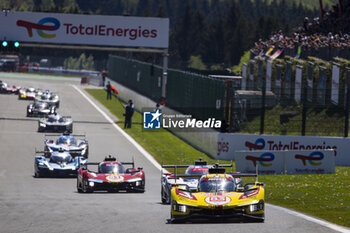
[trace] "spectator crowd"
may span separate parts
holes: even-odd
[[[268,40],[264,41],[260,39],[251,50],[254,57],[263,57],[261,56],[271,57],[278,50],[282,51],[286,49],[290,51],[295,51],[295,57],[299,57],[303,50],[312,49],[317,50],[321,48],[337,48],[341,50],[348,49],[350,48],[350,24],[350,0],[345,1],[339,1],[339,4],[333,6],[330,11],[322,13],[322,20],[317,17],[310,21],[306,16],[304,20],[303,26],[298,28],[289,36],[285,35],[281,30],[271,34]]]

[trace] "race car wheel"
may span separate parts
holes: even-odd
[[[36,168],[35,170],[34,175],[35,178],[40,178],[41,177],[40,170],[39,172]]]
[[[88,180],[87,180],[84,178],[83,177],[82,184],[82,192],[85,193],[91,193],[94,191],[90,188],[89,188],[88,184]]]
[[[165,193],[163,187],[161,189],[161,200],[163,204],[167,204],[167,198],[163,197],[165,196]]]
[[[85,158],[88,159],[89,150],[88,146],[87,148],[84,155]]]
[[[44,155],[47,159],[50,155],[50,152],[47,146],[46,145],[44,151]]]
[[[83,193],[83,191],[80,186],[82,185],[79,184],[79,180],[77,178],[77,189],[78,193]]]
[[[39,126],[38,128],[38,132],[43,132],[45,130],[43,128]]]
[[[70,127],[66,129],[67,132],[72,133],[73,131],[73,125],[72,123]]]

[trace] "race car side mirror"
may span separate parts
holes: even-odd
[[[133,168],[127,168],[126,171],[126,173],[131,173],[133,170]]]
[[[138,167],[139,172],[141,170],[143,170],[143,167]]]
[[[236,190],[237,188],[237,192],[243,192],[244,191],[244,187],[242,186],[237,186]]]

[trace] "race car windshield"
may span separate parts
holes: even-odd
[[[76,144],[76,141],[74,137],[61,137],[57,140],[57,144],[62,144],[71,145]]]
[[[53,116],[51,117],[49,117],[48,120],[50,122],[55,122],[59,120],[59,117]]]
[[[235,189],[235,184],[232,178],[224,178],[218,177],[220,178],[214,177],[211,177],[207,178],[202,178],[199,185],[200,192],[233,192]]]
[[[102,173],[124,173],[124,167],[120,164],[102,164],[100,165],[99,166],[99,172]]]
[[[47,103],[37,102],[35,104],[35,108],[42,109],[46,108],[47,107]]]
[[[72,159],[71,155],[67,153],[59,153],[55,154],[52,154],[50,161],[56,163],[61,163],[65,162],[67,163],[71,161]]]
[[[208,174],[209,168],[209,166],[197,166],[195,167],[188,167],[185,173],[185,174],[192,175],[204,175]]]

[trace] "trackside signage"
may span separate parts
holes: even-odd
[[[97,45],[106,46],[137,47],[168,48],[169,34],[169,18],[135,17],[113,16],[91,15],[61,14],[49,13],[27,12],[8,12],[7,14],[3,13],[0,14],[0,35],[6,36],[6,40],[17,40],[23,42],[52,43],[67,44]]]
[[[280,156],[280,155],[270,151],[238,151],[235,153],[236,171],[241,172],[256,173],[256,165],[258,168],[259,174],[284,174],[284,156]]]
[[[260,174],[318,174],[335,173],[334,150],[314,150],[306,151],[302,151],[240,151],[236,152],[236,171],[241,172],[255,172],[257,167]]]
[[[264,135],[240,134],[221,133],[218,135],[217,146],[217,159],[226,160],[235,160],[236,151],[258,151],[262,150],[267,151],[279,151],[290,150],[294,151],[313,150],[334,150],[335,161],[335,165],[340,166],[350,166],[350,138],[330,137],[295,136]]]

